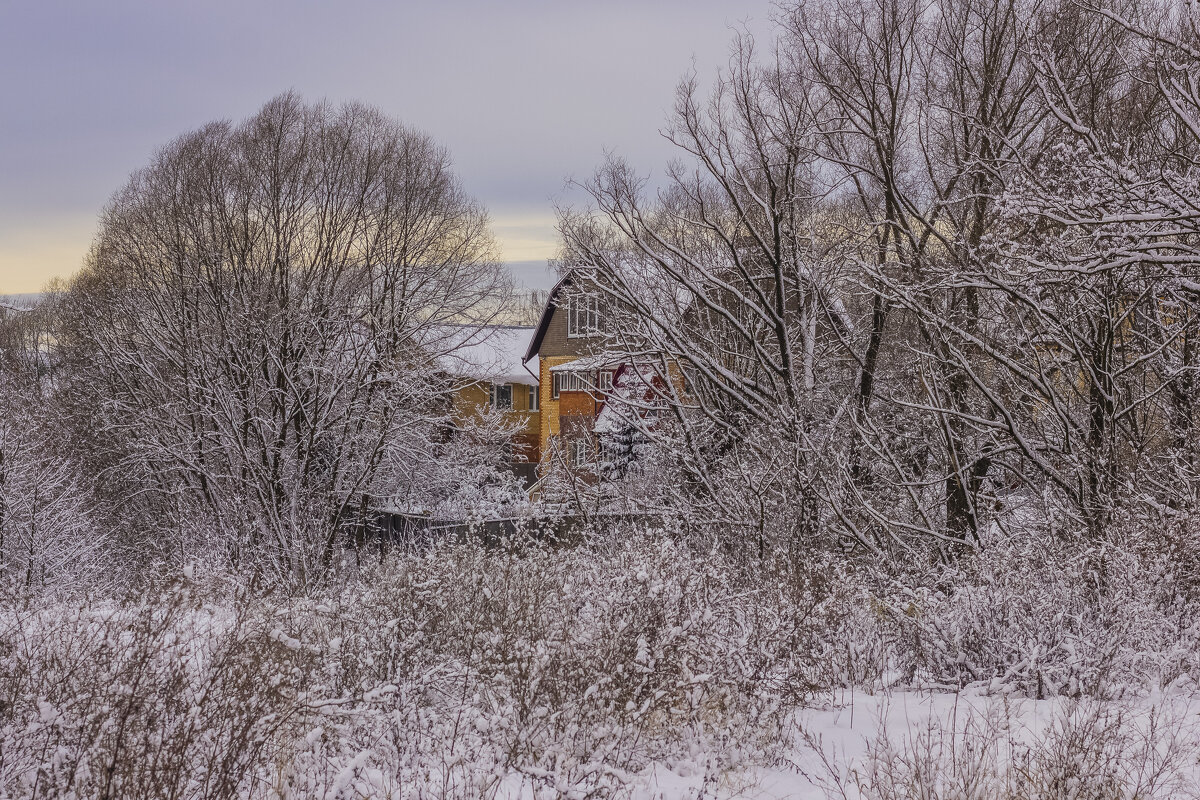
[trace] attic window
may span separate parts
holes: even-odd
[[[595,297],[571,296],[568,300],[567,313],[568,311],[567,323],[568,337],[572,338],[589,336],[600,332],[599,300]]]

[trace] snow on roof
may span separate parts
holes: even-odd
[[[619,366],[627,357],[611,354],[599,354],[601,355],[584,356],[568,362],[549,367],[549,372],[582,372]]]
[[[537,385],[538,361],[536,355],[528,365],[528,370],[521,363],[527,344],[535,331],[533,327],[490,326],[485,328],[464,331],[464,341],[451,349],[438,359],[440,366],[452,375],[473,380]]]

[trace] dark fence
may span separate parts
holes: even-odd
[[[661,527],[663,523],[661,516],[652,514],[597,514],[588,516],[571,514],[524,518],[514,518],[473,521],[437,519],[423,516],[384,511],[376,513],[372,529],[383,541],[392,544],[415,546],[448,540],[464,541],[473,539],[496,545],[518,540],[527,539],[567,545],[578,543],[589,528],[600,530],[629,525]]]

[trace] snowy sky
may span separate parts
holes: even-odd
[[[564,179],[587,177],[608,149],[626,156],[643,171],[661,170],[672,153],[658,135],[678,79],[694,64],[703,80],[727,63],[732,29],[744,26],[767,39],[771,0],[607,0],[542,2],[538,0],[410,2],[207,0],[200,2],[0,0],[0,288],[0,294],[38,290],[48,278],[75,272],[95,230],[96,214],[111,193],[163,143],[214,118],[243,119],[280,91],[295,89],[308,99],[361,100],[428,132],[449,147],[468,189],[489,207],[506,258],[526,285],[547,286],[545,259],[554,253],[553,202],[576,199],[565,191]]]

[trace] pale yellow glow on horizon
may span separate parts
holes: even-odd
[[[67,278],[79,270],[92,240],[95,226],[94,215],[80,218],[61,220],[39,224],[13,224],[0,232],[0,294],[32,293],[42,291],[52,278]]]
[[[53,223],[23,225],[17,230],[7,230],[0,234],[0,295],[40,292],[52,278],[69,278],[81,267],[94,233],[96,222],[92,216],[63,220]],[[559,244],[554,215],[543,213],[493,214],[492,227],[504,262],[547,260],[557,256]]]
[[[510,262],[544,260],[556,257],[559,249],[559,239],[555,226],[556,221],[554,214],[538,213],[526,213],[522,214],[492,214],[492,229],[500,247],[502,260]]]

